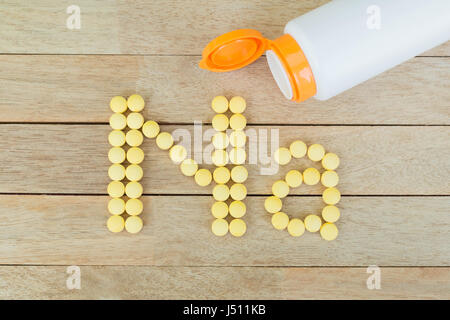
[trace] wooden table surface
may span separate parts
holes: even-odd
[[[81,10],[81,30],[68,30],[66,9],[73,1],[44,0],[36,2],[4,0],[0,4],[0,136],[2,143],[0,157],[0,298],[131,298],[245,299],[360,298],[450,298],[450,143],[450,42],[435,48],[330,100],[322,102],[312,99],[298,105],[284,99],[272,78],[264,57],[245,69],[223,74],[207,72],[196,67],[203,47],[215,36],[237,28],[255,28],[271,39],[281,35],[287,21],[328,1],[209,1],[201,4],[197,1],[75,1]],[[192,129],[194,119],[210,124],[213,114],[209,106],[211,97],[241,95],[247,99],[249,129],[279,128],[281,146],[299,138],[308,143],[320,143],[340,156],[341,219],[337,224],[341,233],[336,241],[326,243],[316,233],[294,238],[273,229],[262,204],[273,182],[294,166],[305,169],[307,162],[293,162],[274,176],[260,176],[256,165],[249,165],[247,233],[243,238],[213,236],[210,229],[211,188],[199,188],[191,178],[183,177],[164,152],[157,149],[153,140],[144,142],[144,228],[139,235],[112,234],[106,230],[108,169],[109,99],[115,95],[128,95],[135,92],[141,93],[147,101],[144,117],[161,122],[163,130]],[[321,188],[302,186],[285,201],[287,212],[302,218],[321,209]],[[71,265],[81,267],[81,290],[68,290],[66,268]],[[381,267],[381,290],[369,290],[366,284],[369,264]]]

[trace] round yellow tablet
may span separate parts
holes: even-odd
[[[282,207],[282,200],[275,196],[271,196],[265,199],[264,206],[267,212],[272,213],[276,213],[280,211]]]
[[[338,174],[334,171],[328,170],[322,173],[321,179],[321,183],[326,187],[334,187],[338,184],[339,180]]]
[[[143,150],[137,147],[132,147],[127,151],[126,156],[127,160],[132,164],[140,164],[144,159],[144,154]]]
[[[320,161],[324,157],[325,151],[324,147],[322,145],[318,144],[312,144],[314,145],[309,146],[307,153],[310,160],[315,161]]]
[[[194,176],[198,169],[198,165],[196,161],[192,159],[185,159],[180,165],[181,172],[186,176]]]
[[[126,169],[125,174],[128,180],[133,181],[138,181],[142,179],[143,175],[143,170],[139,165],[135,164],[130,164]]]
[[[233,200],[241,200],[245,199],[247,195],[247,191],[246,187],[242,184],[236,183],[237,184],[233,184],[230,189],[230,195]]]
[[[113,215],[118,215],[122,214],[125,210],[125,202],[123,199],[119,198],[114,198],[108,201],[108,211]]]
[[[215,169],[213,173],[213,178],[216,183],[221,184],[226,184],[230,179],[231,174],[230,173],[229,169],[225,167],[219,167]]]
[[[226,97],[222,96],[217,96],[212,100],[211,105],[212,109],[217,113],[224,113],[228,110],[229,104],[228,100]]]
[[[127,109],[127,102],[124,97],[120,96],[114,96],[110,101],[110,107],[113,112],[118,113],[122,113],[126,111]]]
[[[245,117],[241,114],[237,113],[231,116],[229,122],[230,127],[235,130],[242,130],[246,127],[247,121]]]
[[[122,163],[125,159],[126,153],[125,155],[125,150],[120,147],[114,147],[110,149],[108,153],[108,157],[111,163]]]
[[[127,218],[125,222],[125,227],[126,231],[133,234],[137,233],[141,231],[143,227],[143,222],[141,218],[137,216],[131,216]]]
[[[141,200],[134,198],[127,200],[127,201],[125,205],[125,209],[128,215],[138,215],[142,213],[143,209],[143,204]]]
[[[215,219],[212,224],[212,232],[217,236],[223,236],[227,234],[228,232],[228,223],[226,220],[222,219]]]
[[[295,218],[289,221],[287,228],[288,231],[291,236],[297,237],[302,236],[305,230],[305,226],[302,220]]]
[[[303,182],[308,185],[316,185],[320,180],[320,172],[315,168],[307,168],[303,173]]]
[[[283,198],[287,196],[289,193],[289,185],[283,180],[277,180],[272,186],[272,192],[275,196],[279,198]]]
[[[229,155],[230,162],[233,164],[238,165],[244,164],[246,159],[246,152],[243,148],[239,148],[235,147],[230,150]]]
[[[231,178],[234,182],[238,183],[242,183],[246,181],[248,177],[248,173],[247,169],[243,166],[240,166],[240,165],[232,168],[231,173]]]
[[[125,188],[125,192],[128,197],[133,199],[134,198],[138,198],[142,195],[143,191],[143,187],[142,186],[139,182],[133,181],[132,181],[128,183],[127,184]]]
[[[125,116],[121,113],[113,113],[110,118],[109,121],[110,127],[117,130],[121,130],[125,128],[127,124],[127,121]]]
[[[224,202],[218,201],[220,202],[215,202],[211,208],[211,212],[214,217],[220,219],[225,218],[228,214],[228,205]]]
[[[230,111],[233,113],[238,113],[240,114],[244,112],[246,108],[246,103],[245,99],[239,96],[235,96],[230,100],[229,105]]]
[[[127,100],[127,105],[130,110],[134,112],[138,112],[143,110],[145,105],[145,101],[144,101],[143,97],[137,94],[132,94],[134,95],[129,96]]]
[[[145,136],[149,138],[154,138],[159,134],[160,130],[160,128],[157,122],[150,120],[145,122],[142,128],[142,131]]]
[[[212,176],[210,171],[206,169],[198,169],[200,170],[196,171],[194,179],[199,186],[206,186],[210,184],[212,180]]]
[[[144,118],[141,113],[133,112],[131,112],[127,117],[127,124],[129,128],[134,129],[139,129],[143,126],[144,120]]]
[[[141,145],[143,141],[143,137],[142,133],[138,130],[134,129],[130,129],[126,134],[126,141],[129,146],[136,147]]]
[[[322,218],[327,222],[333,223],[339,220],[340,216],[340,211],[336,206],[330,205],[328,205],[324,207],[322,211]]]
[[[228,163],[229,159],[228,157],[228,153],[225,150],[221,149],[217,149],[215,150],[214,150],[211,156],[211,159],[214,165],[219,167],[224,166]]]
[[[244,131],[242,130],[235,130],[230,133],[229,140],[230,144],[234,147],[239,147],[241,148],[245,146],[247,137]]]
[[[111,145],[117,147],[123,146],[124,145],[126,140],[125,137],[126,137],[124,132],[120,130],[114,130],[110,132],[108,136],[108,140]]]
[[[338,156],[336,154],[332,153],[326,153],[322,160],[322,165],[325,169],[330,170],[335,170],[339,166],[340,160]]]
[[[306,230],[307,230],[310,232],[315,232],[319,231],[320,228],[322,223],[320,217],[316,215],[309,215],[305,218],[304,222]]]
[[[223,114],[218,114],[214,116],[212,120],[212,127],[217,131],[224,131],[228,128],[229,124],[229,120],[227,116]]]
[[[213,189],[212,194],[213,192],[213,196],[216,201],[224,201],[228,199],[230,194],[230,191],[227,185],[223,184],[217,184]]]
[[[303,178],[301,173],[297,170],[291,170],[286,174],[285,179],[285,180],[289,186],[289,187],[294,188],[299,187],[302,183]]]
[[[109,167],[108,172],[108,174],[111,179],[112,180],[119,181],[125,178],[125,169],[123,165],[119,164],[113,164]]]
[[[337,188],[331,187],[333,188],[329,188],[325,189],[322,195],[323,200],[326,204],[333,205],[337,204],[340,200],[341,195]]]
[[[224,132],[216,132],[212,138],[212,144],[214,145],[215,149],[226,149],[229,144],[229,139],[226,133]]]
[[[336,226],[332,223],[324,223],[320,229],[320,232],[321,236],[324,240],[331,241],[336,239],[338,235],[338,230]]]
[[[278,212],[274,214],[273,215],[271,219],[272,224],[276,230],[283,230],[287,227],[289,222],[289,218],[287,214],[283,212]]]
[[[234,201],[230,204],[229,208],[229,212],[232,217],[236,218],[240,218],[245,215],[246,211],[246,205],[241,201]]]
[[[121,232],[124,228],[124,219],[119,215],[112,215],[114,216],[110,216],[107,221],[107,227],[109,231],[116,233]]]
[[[285,165],[289,163],[291,159],[291,154],[289,150],[289,149],[282,147],[277,150],[276,150],[274,154],[274,158],[277,163],[281,165]]]
[[[160,132],[156,138],[156,143],[159,148],[163,150],[167,150],[172,146],[174,142],[173,138],[171,134],[167,132]]]
[[[187,155],[187,151],[185,147],[181,145],[175,145],[170,149],[169,154],[170,157],[173,162],[179,164],[177,163],[181,163],[185,159]]]
[[[244,235],[246,231],[246,226],[245,222],[241,219],[234,219],[230,222],[229,226],[229,230],[232,235],[236,237],[240,237]]]
[[[297,140],[291,143],[289,149],[292,156],[292,157],[297,158],[301,158],[305,156],[307,151],[307,146],[303,141]]]
[[[108,185],[107,190],[108,194],[113,198],[119,198],[123,196],[124,194],[125,188],[123,183],[119,181],[111,181]]]

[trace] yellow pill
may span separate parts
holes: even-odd
[[[241,148],[245,146],[247,137],[244,131],[240,130],[236,130],[232,132],[231,133],[229,139],[230,143],[233,147],[237,147]]]
[[[143,209],[143,204],[141,200],[133,198],[133,199],[128,199],[125,205],[125,209],[128,215],[138,215],[142,213]]]
[[[113,112],[118,113],[122,113],[126,111],[127,109],[127,102],[124,97],[120,96],[114,96],[110,101],[110,107]]]
[[[310,160],[315,161],[320,161],[324,157],[325,151],[324,147],[322,145],[318,144],[312,144],[308,149],[307,153]]]
[[[229,104],[229,103],[226,97],[222,96],[217,96],[212,100],[211,105],[212,109],[217,113],[224,113],[228,110]]]
[[[320,217],[316,215],[308,215],[305,219],[304,223],[305,225],[306,230],[307,230],[310,232],[315,232],[319,231],[320,228],[322,223]]]
[[[217,236],[223,236],[227,234],[228,232],[228,223],[226,220],[222,219],[215,219],[213,223],[212,224],[212,232]]]
[[[230,191],[227,185],[223,184],[217,184],[213,189],[213,196],[216,201],[224,201],[228,199],[230,195]]]
[[[127,116],[127,124],[129,128],[134,129],[139,129],[143,126],[144,122],[144,118],[141,113],[133,112]]]
[[[285,179],[286,183],[292,188],[299,187],[302,183],[303,178],[301,173],[297,170],[291,170],[286,174]]]
[[[142,195],[143,191],[143,187],[142,186],[139,182],[133,181],[132,181],[128,183],[127,184],[125,188],[125,192],[128,197],[133,199],[134,198],[138,198]]]
[[[298,219],[294,218],[296,219],[291,219],[288,224],[287,229],[290,235],[296,237],[302,236],[305,230],[305,226],[302,220]]]
[[[267,198],[266,199],[264,205],[265,208],[267,212],[272,213],[276,213],[280,211],[282,207],[282,200],[275,196],[271,196]]]
[[[127,105],[130,110],[134,112],[138,112],[143,110],[145,105],[145,101],[144,101],[143,97],[137,94],[132,94],[134,95],[129,96],[127,100]]]
[[[244,221],[240,219],[234,219],[230,222],[229,226],[229,230],[232,235],[236,237],[240,237],[244,235],[246,231],[246,225]]]
[[[275,196],[279,198],[283,198],[287,196],[289,193],[289,186],[286,182],[282,180],[277,180],[272,186],[272,192]]]
[[[121,232],[124,228],[124,219],[119,215],[112,215],[114,216],[110,216],[107,221],[107,227],[109,231],[116,233]]]
[[[229,153],[229,158],[231,163],[236,165],[240,165],[245,163],[246,157],[246,152],[243,148],[239,148],[235,147],[236,148],[231,149]]]
[[[108,194],[113,198],[119,198],[123,196],[124,194],[125,188],[123,183],[119,181],[111,181],[108,185],[107,190]]]
[[[238,113],[240,114],[244,112],[246,108],[246,103],[245,99],[239,96],[235,96],[230,100],[229,107],[231,112],[234,113]]]
[[[127,124],[127,121],[125,116],[121,113],[113,113],[110,118],[109,121],[110,127],[117,130],[121,130],[125,128]]]
[[[291,154],[289,150],[289,149],[282,147],[277,150],[276,150],[274,154],[274,158],[277,163],[281,165],[285,165],[289,163],[291,159]]]
[[[307,152],[307,146],[303,141],[297,140],[290,144],[290,148],[289,149],[292,156],[292,157],[297,158],[301,158],[305,156]]]
[[[229,212],[232,217],[236,218],[240,218],[245,215],[246,211],[246,205],[241,201],[234,201],[230,204],[229,208]]]
[[[124,145],[126,140],[126,137],[124,132],[120,130],[114,130],[110,132],[108,136],[108,140],[110,144],[111,145],[115,147],[119,147]]]
[[[108,211],[113,215],[118,215],[122,214],[125,210],[125,202],[123,199],[119,198],[114,198],[108,201]]]
[[[216,132],[212,138],[212,144],[214,145],[215,149],[226,149],[229,144],[229,139],[226,133],[224,132]]]
[[[214,165],[219,167],[224,166],[228,163],[229,159],[228,157],[228,153],[225,150],[221,149],[217,149],[215,150],[214,150],[211,156],[211,159]]]
[[[334,187],[338,184],[339,180],[338,174],[334,171],[328,170],[322,173],[321,179],[321,183],[326,187]]]
[[[210,184],[212,180],[212,176],[210,171],[206,169],[200,169],[195,173],[195,177],[194,178],[196,182],[199,186],[206,186]]]
[[[145,122],[142,128],[142,131],[145,136],[149,138],[154,138],[159,134],[160,130],[160,128],[157,122],[151,120]]]
[[[243,166],[240,166],[240,165],[232,168],[231,173],[231,178],[234,182],[238,183],[242,183],[246,181],[248,177],[248,173],[247,169]]]
[[[333,205],[337,204],[340,200],[341,195],[337,188],[331,187],[333,188],[329,188],[325,189],[322,195],[323,200],[326,204]]]
[[[230,173],[229,169],[225,167],[219,167],[215,169],[213,173],[213,178],[216,183],[221,184],[226,184],[230,179],[231,174]]]
[[[339,220],[340,216],[340,211],[337,207],[332,205],[327,205],[329,206],[325,206],[322,211],[322,217],[324,220],[328,222],[333,223]]]
[[[111,163],[122,163],[125,159],[126,153],[125,155],[125,150],[119,147],[114,147],[110,149],[108,153],[108,157]]]
[[[289,222],[289,218],[288,215],[282,212],[277,212],[272,216],[271,221],[275,229],[279,230],[283,230],[287,227]]]
[[[336,226],[332,223],[324,223],[320,229],[320,232],[321,236],[324,240],[331,241],[336,239],[338,235],[338,230]]]
[[[231,116],[229,122],[230,127],[235,130],[242,130],[246,127],[247,121],[245,117],[241,114],[237,113]]]
[[[131,216],[127,218],[125,222],[125,227],[126,231],[133,234],[137,233],[141,231],[143,227],[143,222],[141,218],[137,216]]]
[[[171,134],[167,132],[163,132],[159,133],[156,139],[156,143],[159,148],[163,150],[167,150],[172,146],[174,142],[173,138]]]
[[[173,162],[179,164],[177,163],[181,163],[185,159],[187,155],[187,151],[185,147],[181,145],[175,145],[170,149],[169,154],[170,157]]]
[[[211,208],[211,212],[214,217],[220,219],[225,218],[228,214],[228,205],[224,202],[218,201],[220,202],[215,202]]]
[[[229,124],[229,120],[226,115],[222,114],[218,114],[214,116],[212,120],[212,127],[217,131],[224,131],[228,128]]]
[[[113,164],[109,167],[108,172],[108,174],[111,179],[112,180],[119,181],[125,178],[125,169],[123,165],[119,164]]]
[[[125,174],[128,180],[133,181],[138,181],[142,179],[143,175],[143,170],[139,165],[135,164],[130,164],[126,169]]]
[[[320,181],[321,175],[320,177],[320,172],[315,168],[307,168],[303,173],[303,182],[308,185],[315,185]]]
[[[339,157],[336,154],[332,153],[326,153],[322,160],[322,165],[325,169],[330,170],[336,170],[339,165],[340,161]]]
[[[233,184],[230,189],[230,195],[233,200],[241,200],[245,199],[247,195],[247,191],[246,187],[242,184],[236,183],[238,184]]]
[[[132,147],[127,151],[126,156],[127,160],[132,164],[140,164],[144,159],[144,154],[143,150],[137,147]]]
[[[181,163],[180,168],[182,173],[186,176],[194,176],[198,169],[198,165],[196,161],[192,159],[186,159]]]
[[[126,134],[126,141],[129,146],[136,147],[141,145],[143,141],[143,136],[141,132],[135,129],[130,129]]]

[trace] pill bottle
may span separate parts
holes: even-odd
[[[450,0],[334,0],[286,23],[284,35],[274,40],[265,39],[260,32],[250,29],[240,29],[222,35],[210,42],[203,51],[200,67],[211,71],[222,72],[239,69],[255,61],[265,52],[270,69],[278,86],[286,98],[298,102],[314,97],[319,100],[326,100],[419,54],[449,40],[450,36]]]

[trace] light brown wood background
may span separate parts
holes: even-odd
[[[408,298],[450,298],[450,182],[450,107],[450,46],[448,42],[325,102],[310,100],[301,104],[292,103],[284,99],[272,79],[264,57],[246,69],[218,75],[197,68],[203,46],[217,35],[238,28],[256,28],[270,39],[281,35],[285,22],[328,1],[188,1],[67,1],[45,0],[34,2],[5,0],[0,3],[0,238],[0,299],[44,298],[53,299],[104,298],[273,299]],[[303,168],[309,163],[297,161],[273,176],[259,176],[257,166],[249,166],[247,233],[242,239],[213,237],[210,230],[211,189],[198,187],[191,179],[182,176],[163,151],[158,150],[153,141],[145,141],[144,181],[145,227],[139,235],[109,233],[104,225],[108,216],[106,205],[109,99],[115,95],[128,95],[135,92],[142,94],[147,102],[144,117],[162,122],[164,130],[191,129],[194,119],[209,124],[213,115],[208,103],[216,95],[243,95],[248,101],[247,117],[250,129],[279,128],[282,146],[299,137],[308,143],[318,142],[341,157],[342,218],[338,223],[340,234],[336,241],[327,244],[315,233],[294,239],[273,229],[262,205],[273,181],[295,166]],[[318,212],[322,206],[319,187],[301,187],[285,201],[288,212],[299,217]],[[67,290],[66,267],[70,265],[81,266],[82,290]],[[66,8],[72,4],[81,6],[81,30],[68,30]],[[366,267],[371,265],[381,266],[381,290],[368,290]]]

